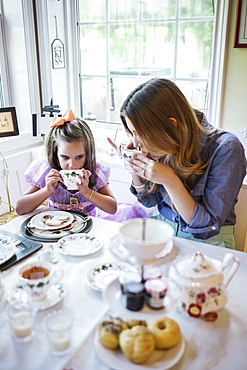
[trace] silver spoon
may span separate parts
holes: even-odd
[[[142,241],[145,241],[145,237],[146,227],[146,222],[145,218],[143,218],[142,227]]]

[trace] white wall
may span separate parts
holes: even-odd
[[[10,76],[10,85],[12,100],[8,106],[15,106],[16,108],[17,118],[20,131],[27,131],[25,125],[27,120],[31,131],[31,111],[30,104],[29,85],[27,71],[27,66],[24,31],[22,13],[22,0],[3,0],[3,9],[6,22],[5,24],[6,28],[5,31],[8,47],[8,59]]]

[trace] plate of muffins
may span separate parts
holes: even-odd
[[[99,323],[95,337],[94,342],[97,354],[102,361],[109,366],[120,370],[127,368],[130,370],[136,370],[155,369],[164,370],[172,368],[183,356],[185,350],[186,344],[178,323],[174,320],[166,316],[162,318],[153,319],[148,322],[142,320],[130,319],[123,320],[119,317],[115,318],[111,316],[104,316]]]

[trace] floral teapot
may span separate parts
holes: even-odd
[[[180,293],[178,304],[178,309],[188,314],[193,317],[198,317],[207,313],[217,311],[224,307],[227,302],[227,297],[226,288],[239,267],[241,261],[231,253],[227,253],[224,258],[223,262],[203,255],[199,252],[197,253],[178,258],[174,261],[169,271],[169,279],[178,286]],[[228,271],[224,271],[229,266],[232,259],[232,264]]]

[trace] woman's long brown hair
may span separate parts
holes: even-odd
[[[170,80],[159,78],[153,78],[142,84],[129,94],[122,106],[120,112],[121,119],[127,133],[131,134],[126,123],[125,116],[129,119],[135,128],[137,134],[151,155],[160,157],[159,162],[169,166],[179,177],[186,188],[190,191],[194,186],[197,181],[199,176],[204,173],[207,164],[202,161],[200,154],[200,138],[204,135],[208,135],[209,130],[204,128],[200,123],[197,116],[197,111],[194,110],[176,84]],[[160,186],[153,184],[150,191],[158,191]]]

